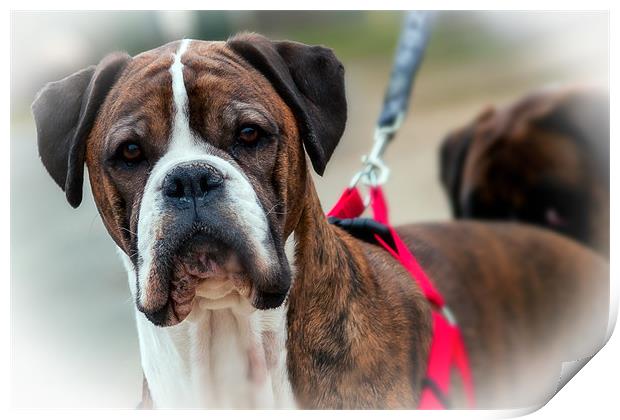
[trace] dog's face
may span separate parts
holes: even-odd
[[[499,110],[488,108],[468,125],[449,134],[443,142],[440,155],[441,179],[448,194],[454,217],[469,218],[523,221],[547,227],[604,250],[608,228],[609,142],[608,107],[605,96],[595,92],[568,90],[543,92],[529,96],[507,108]]]
[[[109,233],[131,261],[136,283],[131,285],[138,309],[157,325],[168,326],[182,322],[195,306],[218,307],[243,304],[258,309],[275,308],[283,303],[291,284],[291,270],[283,249],[302,212],[308,176],[305,162],[304,147],[315,169],[321,174],[344,129],[346,114],[342,66],[328,49],[287,42],[272,42],[258,35],[242,35],[225,42],[178,41],[132,58],[118,54],[107,57],[99,64],[46,87],[33,103],[42,161],[75,207],[81,200],[81,181],[84,161],[88,167],[94,198]],[[71,117],[60,116],[58,107],[70,108]]]

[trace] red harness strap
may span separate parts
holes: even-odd
[[[413,279],[418,283],[426,297],[433,305],[432,317],[433,323],[433,333],[426,376],[418,409],[438,409],[447,408],[448,402],[445,397],[449,396],[452,368],[456,368],[460,376],[469,408],[474,408],[474,394],[473,383],[466,350],[459,328],[452,319],[445,317],[448,313],[443,297],[437,290],[413,255],[389,222],[387,205],[381,187],[370,187],[370,198],[374,219],[388,227],[394,244],[394,248],[386,243],[380,236],[375,234],[375,239],[396,259],[409,271]],[[363,201],[357,188],[347,188],[336,204],[327,215],[344,219],[360,217],[365,208]]]

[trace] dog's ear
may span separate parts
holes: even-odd
[[[344,84],[344,68],[330,49],[319,46],[310,46],[294,42],[273,42],[262,36],[255,34],[240,34],[228,41],[229,47],[265,76],[272,84],[278,93],[295,114],[306,151],[316,172],[322,175],[329,160],[342,135],[345,127],[347,112]]]
[[[584,153],[593,154],[598,162],[607,162],[607,171],[609,171],[610,145],[610,106],[608,93],[594,89],[582,88],[568,88],[547,100],[547,104],[533,110],[529,120],[538,127],[561,133],[570,138]]]
[[[465,160],[473,137],[473,129],[470,126],[466,129],[451,133],[445,137],[441,144],[439,157],[440,159],[440,180],[447,195],[449,200],[453,216],[457,218],[461,216],[460,193]]]
[[[462,210],[460,202],[460,193],[463,180],[463,173],[467,156],[473,142],[476,132],[481,124],[484,124],[496,114],[495,108],[489,106],[480,113],[473,122],[463,128],[454,131],[448,134],[443,140],[440,147],[439,159],[440,173],[440,180],[448,196],[452,210],[453,216],[457,218],[462,216]]]
[[[37,95],[32,105],[32,109],[36,125],[39,155],[45,167],[53,179],[63,190],[70,205],[76,208],[81,203],[83,182],[86,141],[101,105],[120,74],[130,59],[129,55],[122,53],[115,53],[107,56],[96,66],[90,66],[59,81],[48,83]]]

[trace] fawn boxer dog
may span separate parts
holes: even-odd
[[[518,220],[543,226],[569,236],[609,256],[609,157],[610,131],[609,96],[598,89],[574,86],[570,87],[544,89],[534,92],[503,108],[489,107],[465,127],[455,130],[447,136],[441,147],[440,160],[442,182],[450,200],[454,216],[460,218]]]
[[[223,42],[181,40],[132,57],[118,52],[64,79],[47,85],[33,103],[41,160],[72,206],[80,205],[85,163],[97,208],[125,264],[135,305],[144,381],[144,407],[414,408],[419,400],[429,352],[431,307],[407,272],[383,248],[358,240],[326,221],[304,155],[321,175],[343,132],[346,118],[343,66],[329,49],[292,42],[273,42],[256,34],[242,34]],[[446,298],[461,326],[469,352],[480,407],[505,407],[542,402],[554,389],[561,361],[587,356],[601,346],[607,319],[608,264],[589,250],[554,233],[511,224],[445,223],[402,227],[399,231]],[[457,392],[452,406],[460,406]]]

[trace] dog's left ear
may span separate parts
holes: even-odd
[[[456,218],[460,217],[462,213],[460,199],[460,193],[465,162],[469,148],[473,139],[473,129],[470,127],[464,131],[460,130],[449,134],[443,139],[440,148],[439,158],[440,176],[440,181],[448,197],[453,216]]]
[[[289,41],[273,42],[260,35],[254,34],[241,34],[230,39],[227,43],[230,48],[263,74],[272,84],[278,93],[295,114],[306,151],[316,172],[322,175],[329,160],[342,135],[345,127],[347,112],[344,84],[344,67],[330,49],[319,46],[311,46]]]
[[[485,122],[495,115],[495,109],[491,105],[482,111],[471,124],[461,129],[456,130],[448,134],[441,142],[439,155],[440,181],[444,188],[449,199],[453,215],[457,218],[462,216],[462,207],[460,201],[460,194],[463,181],[463,172],[465,167],[465,163],[479,125]]]

